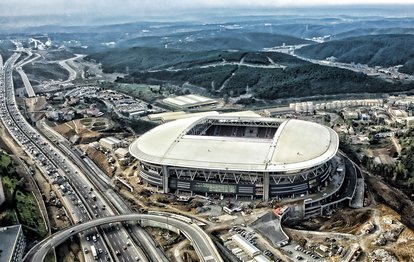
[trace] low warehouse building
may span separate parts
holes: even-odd
[[[117,157],[121,158],[125,158],[130,156],[130,154],[127,148],[119,148],[114,151],[116,152],[114,152]]]
[[[100,139],[99,143],[102,148],[107,148],[105,149],[113,150],[122,146],[122,141],[114,137],[108,137]]]
[[[260,254],[261,253],[259,249],[244,238],[240,235],[238,234],[236,234],[232,236],[232,240],[248,255],[252,257],[253,257]]]

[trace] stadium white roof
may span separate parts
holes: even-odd
[[[176,166],[203,169],[228,170],[277,172],[292,171],[308,168],[321,164],[332,158],[337,152],[339,143],[338,136],[332,129],[315,123],[298,120],[284,120],[269,118],[216,115],[217,116],[202,116],[177,120],[156,127],[143,135],[131,144],[129,149],[132,155],[142,161],[161,165]],[[186,134],[193,126],[207,119],[214,119],[232,121],[241,121],[239,120],[279,123],[280,125],[272,139],[264,139],[241,137],[202,136]]]

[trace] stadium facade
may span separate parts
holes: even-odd
[[[216,115],[214,116],[203,116],[178,120],[161,125],[147,132],[131,144],[129,150],[132,156],[136,157],[140,163],[140,179],[148,184],[159,188],[165,193],[181,193],[186,192],[192,194],[246,196],[266,200],[277,197],[289,197],[319,192],[320,188],[328,185],[337,169],[336,157],[339,142],[338,135],[331,128],[314,123],[295,119],[283,120],[271,118]]]

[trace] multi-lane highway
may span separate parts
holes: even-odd
[[[24,118],[18,109],[15,99],[12,76],[12,72],[15,64],[20,55],[16,53],[9,59],[4,64],[0,71],[0,95],[1,117],[2,122],[16,142],[36,161],[40,170],[47,175],[51,183],[59,181],[64,181],[59,183],[63,192],[55,190],[62,195],[62,200],[69,212],[69,217],[76,222],[86,221],[94,217],[101,217],[113,215],[114,211],[110,207],[106,208],[104,198],[97,190],[94,192],[96,201],[85,198],[88,194],[87,190],[93,190],[93,185],[82,175],[80,170],[70,161],[46,139],[37,132]],[[111,260],[110,253],[114,254],[115,250],[122,249],[129,240],[129,234],[121,225],[120,230],[104,230],[103,237],[96,241],[91,240],[93,236],[100,236],[99,231],[93,230],[86,233],[81,241],[89,247],[94,244],[98,250],[103,250],[98,256],[100,260]],[[114,258],[118,261],[131,261],[138,257],[140,259],[146,261],[143,251],[134,246],[133,244],[119,257]],[[84,241],[88,238],[90,243]],[[90,252],[85,250],[85,254]],[[105,243],[108,243],[108,249]]]
[[[91,161],[86,162],[87,159],[82,158],[79,154],[72,149],[69,143],[65,138],[58,134],[52,129],[43,123],[43,121],[39,121],[39,127],[45,135],[49,137],[52,141],[56,141],[57,145],[67,157],[71,158],[73,162],[77,165],[90,180],[93,184],[94,188],[103,193],[102,196],[106,199],[108,204],[113,207],[117,214],[125,214],[132,213],[128,206],[119,195],[115,193],[113,189],[109,185],[110,181],[105,179],[106,175]],[[156,244],[146,231],[138,226],[134,225],[129,228],[129,232],[134,240],[136,240],[143,249],[146,255],[150,261],[168,261],[167,257],[164,255],[163,251],[156,247]],[[75,182],[80,186],[82,181]],[[79,180],[79,178],[75,176],[74,181]]]
[[[69,213],[68,216],[76,223],[83,223],[78,225],[83,230],[73,231],[70,236],[81,232],[81,243],[87,260],[92,259],[90,249],[92,245],[99,251],[95,259],[102,261],[104,260],[111,261],[111,255],[114,260],[123,262],[128,261],[167,261],[165,255],[157,249],[152,239],[142,228],[135,225],[128,227],[128,231],[120,224],[102,226],[97,228],[94,227],[105,223],[95,223],[94,221],[104,221],[108,223],[124,220],[133,220],[139,217],[165,223],[173,223],[175,227],[179,228],[184,235],[191,240],[202,261],[223,261],[211,240],[206,233],[196,226],[186,222],[169,218],[167,214],[161,215],[144,215],[132,214],[126,219],[104,220],[116,214],[131,212],[120,197],[105,183],[97,178],[96,170],[90,168],[86,162],[74,152],[70,145],[64,142],[57,148],[27,122],[20,112],[16,103],[12,77],[12,73],[15,68],[15,64],[21,55],[16,53],[8,59],[0,69],[0,95],[1,121],[15,140],[36,163],[39,168],[48,178],[50,183],[55,185],[55,189]],[[135,246],[133,240],[140,240],[141,244],[145,250],[146,256],[141,248]],[[55,246],[64,238],[60,237],[58,241],[53,244],[46,244],[45,249]],[[32,250],[30,254],[40,252],[37,248]],[[48,239],[55,239],[56,235]],[[30,261],[42,261],[36,259]],[[103,220],[96,220],[103,217]]]
[[[102,218],[93,220],[65,229],[47,238],[39,243],[31,250],[28,253],[25,257],[25,261],[42,261],[46,255],[49,249],[58,245],[63,242],[68,238],[83,231],[100,225],[124,221],[145,220],[149,220],[173,226],[177,228],[188,238],[189,238],[201,261],[210,262],[219,262],[223,261],[211,239],[200,227],[195,224],[175,218],[175,217],[166,215],[148,214],[129,214],[127,215],[121,215]]]

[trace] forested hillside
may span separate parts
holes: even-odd
[[[244,53],[240,52],[212,51],[189,52],[171,49],[144,47],[133,47],[135,48],[121,49],[114,49],[104,52],[94,54],[84,58],[88,60],[92,59],[102,63],[103,70],[106,72],[126,72],[127,68],[131,72],[146,70],[166,69],[171,67],[180,68],[184,68],[196,65],[200,65],[218,62],[227,61],[239,61]]]
[[[227,94],[235,96],[245,94],[247,89],[258,98],[269,99],[310,96],[316,95],[350,93],[373,92],[389,92],[412,89],[414,85],[396,85],[352,71],[329,67],[311,64],[304,64],[300,66],[289,67],[285,69],[274,69],[254,68],[242,66],[228,66],[204,68],[191,68],[187,70],[171,71],[164,70],[153,72],[137,72],[118,80],[119,82],[150,83],[157,83],[174,82],[178,85],[188,81],[191,84],[203,87],[210,91],[212,95],[222,95]]]
[[[325,59],[328,57],[336,57],[338,61],[348,63],[354,62],[356,63],[367,64],[370,66],[381,66],[388,67],[398,65],[404,65],[399,71],[411,74],[414,73],[414,49],[412,48],[414,45],[414,35],[403,35],[391,34],[389,35],[373,35],[347,38],[340,40],[336,40],[318,44],[314,44],[307,46],[295,51],[298,54],[305,57],[316,59]]]
[[[85,60],[94,60],[101,63],[104,71],[109,73],[116,72],[130,73],[144,71],[149,71],[167,69],[186,69],[203,66],[215,63],[224,63],[239,62],[244,58],[246,63],[257,63],[267,65],[272,64],[268,57],[275,61],[284,65],[296,65],[305,63],[304,61],[288,55],[274,52],[256,52],[234,51],[201,51],[193,52],[178,50],[161,48],[141,47],[133,47],[135,48],[123,49],[119,48],[87,56]]]
[[[230,96],[238,96],[248,92],[258,98],[271,99],[331,94],[367,92],[389,92],[412,89],[414,86],[394,84],[348,70],[312,64],[289,55],[273,52],[240,52],[214,51],[192,52],[167,49],[147,48],[136,48],[129,49],[119,49],[93,55],[88,57],[102,63],[105,71],[110,72],[126,72],[128,67],[129,74],[123,78],[119,78],[117,82],[158,84],[171,83],[179,85],[187,83],[202,87],[209,91],[211,95],[222,96],[226,94]]]

